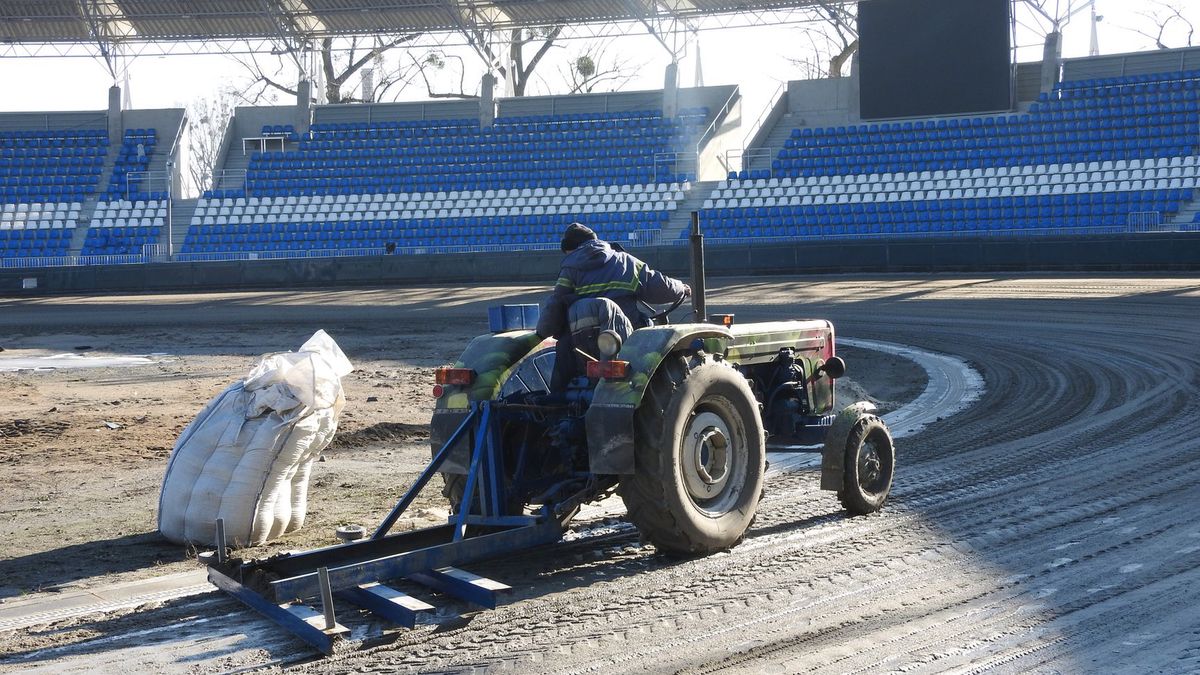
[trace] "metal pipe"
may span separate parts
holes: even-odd
[[[703,323],[707,321],[705,297],[705,276],[703,236],[700,231],[699,212],[693,211],[691,215],[691,233],[689,238],[691,250],[691,276],[693,315],[693,321],[697,323]]]
[[[336,626],[336,620],[328,569],[327,567],[321,567],[317,569],[325,626],[325,630],[333,630]]]
[[[215,523],[216,529],[217,560],[219,564],[224,564],[227,560],[225,523],[223,518],[218,518]]]
[[[475,417],[478,409],[473,407],[471,411],[435,456],[403,497],[386,517],[370,538],[377,539],[384,537],[407,507],[413,502],[421,490],[437,471]]]

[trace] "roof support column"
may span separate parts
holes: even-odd
[[[122,92],[120,87],[115,84],[108,89],[108,108],[107,112],[108,134],[110,144],[116,145],[122,142],[124,126],[123,121],[122,98]]]
[[[678,113],[678,64],[675,60],[666,65],[664,83],[664,89],[662,107],[664,118],[674,118]]]
[[[482,78],[480,88],[480,124],[481,128],[489,128],[493,126],[496,115],[496,106],[494,96],[494,90],[496,78],[493,73],[487,71]]]
[[[298,134],[302,135],[306,134],[309,130],[312,118],[312,106],[311,81],[306,78],[301,78],[297,85],[297,99],[294,123],[293,124]]]
[[[1048,34],[1045,41],[1041,70],[1040,93],[1051,93],[1058,82],[1061,65],[1062,41],[1062,33],[1055,31]]]

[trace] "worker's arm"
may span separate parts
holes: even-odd
[[[664,304],[673,303],[686,297],[690,294],[690,288],[684,283],[667,275],[652,269],[640,260],[636,260],[637,274],[640,281],[637,294],[639,299],[652,304]]]

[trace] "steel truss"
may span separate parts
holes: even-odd
[[[340,30],[325,23],[317,14],[305,10],[304,0],[255,0],[261,9],[254,18],[261,24],[269,24],[270,29],[234,36],[211,35],[203,38],[144,35],[137,32],[131,18],[119,10],[118,0],[76,0],[78,16],[86,25],[86,37],[50,39],[23,38],[0,40],[0,58],[49,58],[78,57],[103,59],[115,78],[121,70],[120,60],[146,56],[214,55],[262,54],[267,52],[292,54],[304,69],[304,55],[318,41],[325,38],[373,37],[417,32],[454,36],[437,42],[445,47],[476,47],[481,36],[520,27],[543,28],[561,24],[520,23],[492,4],[456,0],[459,11],[445,13],[444,26],[430,29],[392,24],[385,30]],[[683,0],[624,0],[628,11],[621,20],[580,19],[563,21],[564,30],[559,39],[591,39],[651,35],[673,56],[686,54],[687,44],[699,31],[809,23],[811,7],[830,0],[746,3],[735,11],[709,11]],[[449,5],[435,2],[417,3],[408,4]],[[377,2],[373,5],[402,5]]]

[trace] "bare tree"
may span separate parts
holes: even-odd
[[[559,24],[554,26],[512,29],[501,33],[501,39],[497,40],[494,34],[477,26],[466,29],[464,34],[481,59],[492,65],[502,78],[512,81],[509,96],[525,96],[532,79],[534,72],[556,43],[566,26]],[[474,98],[460,87],[459,94],[445,93],[436,96],[441,97],[456,96],[462,98]],[[431,88],[430,95],[435,96]]]
[[[185,176],[189,182],[185,193],[191,194],[198,193],[210,185],[214,169],[220,154],[222,141],[238,100],[238,94],[234,88],[225,88],[208,97],[194,99],[187,107],[188,126],[187,130],[188,158]]]
[[[620,89],[637,75],[637,71],[645,64],[628,56],[610,55],[611,40],[586,43],[581,49],[570,56],[566,64],[559,67],[560,78],[569,86],[568,94],[583,93],[593,93],[599,86],[609,91],[615,91]]]
[[[508,43],[509,61],[512,70],[511,75],[508,71],[509,66],[501,66],[500,71],[502,76],[510,77],[514,88],[509,92],[511,96],[524,96],[534,71],[549,51],[565,27],[561,24],[549,27],[528,29],[512,29]],[[533,53],[527,56],[525,48],[533,46]]]
[[[1084,9],[1090,6],[1092,0],[1022,0],[1017,5],[1027,10],[1016,15],[1017,23],[1043,38],[1052,33],[1061,31],[1074,16]]]
[[[639,65],[634,59],[614,52],[610,49],[612,41],[581,41],[584,46],[580,49],[558,52],[566,55],[566,63],[553,56],[556,50],[567,50],[562,41],[564,25],[541,28],[505,31],[499,44],[485,31],[472,31],[469,36],[479,61],[491,63],[501,78],[512,78],[508,96],[523,96],[532,94],[536,83],[541,83],[547,93],[576,93],[593,91],[602,86],[612,90],[618,89],[633,78]],[[419,69],[430,98],[476,99],[479,93],[466,89],[469,58],[441,49],[433,49],[420,58],[410,53],[411,63]],[[553,82],[541,77],[539,67],[551,62],[558,62],[559,81]],[[445,84],[457,80],[457,88]]]
[[[467,67],[463,59],[460,55],[449,53],[439,49],[433,49],[420,58],[410,53],[409,57],[414,67],[419,73],[426,87],[427,95],[431,98],[442,98],[473,99],[478,98],[478,94],[467,93],[465,84]],[[438,75],[452,77],[457,76],[457,90],[437,91],[434,82]]]
[[[1146,27],[1131,27],[1127,29],[1151,40],[1157,49],[1168,49],[1178,47],[1193,47],[1197,19],[1194,8],[1190,17],[1183,9],[1183,3],[1178,1],[1170,2],[1159,0],[1152,0],[1137,14],[1146,21]]]
[[[423,34],[421,33],[365,38],[356,37],[343,39],[323,38],[314,46],[323,82],[326,103],[362,102],[367,98],[376,101],[391,93],[395,95],[410,83],[415,74],[404,59],[386,59],[392,50],[415,42]],[[293,51],[284,49],[273,53],[265,62],[256,55],[236,58],[253,81],[243,90],[242,96],[252,102],[274,99],[273,94],[282,93],[295,96],[299,70]],[[370,97],[355,95],[353,78],[369,66],[375,78]]]
[[[819,1],[807,10],[809,15],[800,31],[809,48],[810,56],[803,58],[792,58],[788,60],[803,70],[805,75],[812,79],[825,78],[838,78],[846,75],[846,66],[859,48],[856,14],[856,6],[847,3]]]

